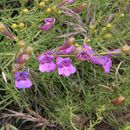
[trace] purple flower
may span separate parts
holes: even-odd
[[[91,62],[95,64],[100,65],[104,68],[105,73],[110,73],[110,70],[112,66],[112,61],[109,55],[103,56],[96,56],[92,55],[95,54],[94,49],[93,51],[89,45],[84,45],[85,49],[86,49],[87,53],[89,56],[90,63]]]
[[[90,54],[94,54],[94,52],[91,48],[90,46],[85,44],[82,48],[81,50],[82,51],[78,53],[76,57],[80,60],[86,61],[85,60],[89,59],[90,55]]]
[[[84,61],[88,59],[91,63],[98,65],[100,65],[105,69],[103,70],[107,73],[109,73],[112,66],[112,62],[111,57],[110,55],[101,56],[97,56],[93,55],[95,54],[94,50],[92,50],[90,46],[85,44],[83,47],[82,51],[77,55],[77,58],[81,60],[85,60]]]
[[[77,56],[77,59],[84,61],[86,61],[89,57],[86,51],[82,51],[78,54],[77,54],[76,58]]]
[[[39,28],[43,31],[47,31],[52,28],[55,23],[55,18],[45,18],[44,21],[46,23]]]
[[[58,66],[58,74],[64,76],[68,76],[66,77],[70,76],[70,75],[75,73],[76,72],[76,68],[72,65],[72,62],[70,58],[64,58],[58,57],[56,60],[56,62]]]
[[[38,60],[40,64],[39,66],[39,70],[42,72],[51,72],[56,70],[56,65],[53,61],[54,57],[48,54],[42,54],[38,56]]]
[[[16,88],[20,89],[25,88],[30,88],[32,85],[32,83],[29,78],[29,74],[28,71],[25,71],[21,72],[15,72],[14,76],[15,80],[15,84]]]
[[[100,65],[104,68],[105,73],[110,73],[110,70],[112,66],[112,61],[110,57],[111,56],[90,56],[90,60],[89,58],[90,62],[91,62],[95,64]]]
[[[56,54],[62,55],[66,55],[72,53],[74,50],[74,46],[73,45],[66,47],[58,50],[60,51]]]

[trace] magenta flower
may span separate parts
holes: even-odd
[[[15,82],[15,84],[16,88],[20,89],[25,88],[30,88],[32,85],[32,83],[29,78],[29,74],[28,71],[25,71],[21,72],[15,72],[14,76]]]
[[[96,53],[91,49],[91,47],[89,45],[84,45],[85,49],[86,49],[87,53],[89,56],[90,63],[91,62],[95,64],[100,65],[104,68],[105,73],[110,73],[110,70],[112,66],[112,61],[109,55],[103,56],[96,56],[92,55]]]
[[[72,62],[70,58],[64,58],[58,57],[56,60],[56,62],[58,66],[58,74],[64,76],[68,76],[66,77],[70,76],[70,75],[75,73],[76,72],[76,68],[72,65]]]
[[[84,61],[89,59],[90,55],[90,54],[94,54],[94,52],[91,48],[90,46],[85,44],[82,49],[81,52],[78,53],[76,57],[80,60]]]
[[[40,64],[39,65],[39,70],[42,72],[51,72],[56,70],[56,64],[53,62],[54,58],[52,55],[46,54],[42,54],[38,56],[38,60]]]
[[[39,28],[43,31],[47,31],[52,28],[55,23],[55,18],[45,18],[44,21],[46,23]]]
[[[104,68],[105,73],[110,73],[110,70],[112,66],[112,61],[110,57],[111,56],[90,56],[90,60],[89,58],[90,62],[91,62],[95,64],[100,65]]]
[[[60,49],[59,48],[59,52],[57,54],[61,55],[65,55],[70,54],[74,51],[74,46],[72,44],[71,46]]]
[[[86,61],[89,57],[86,51],[82,51],[78,54],[77,54],[76,58],[77,56],[77,59],[84,61]]]
[[[93,51],[89,45],[84,45],[82,50],[78,55],[77,53],[77,58],[80,60],[84,60],[82,61],[88,60],[92,63],[97,65],[101,65],[104,69],[105,73],[109,73],[112,66],[112,62],[111,57],[110,55],[100,56],[95,56],[94,53],[95,55],[94,49]]]

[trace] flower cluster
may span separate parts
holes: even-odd
[[[58,74],[64,76],[70,76],[70,75],[75,73],[76,72],[76,68],[72,65],[72,60],[69,58],[63,58],[65,55],[72,54],[72,53],[74,50],[74,46],[70,45],[67,44],[69,44],[68,41],[64,43],[64,45],[52,50],[51,50],[39,55],[38,58],[39,66],[39,70],[42,72],[51,72],[56,70],[57,68],[58,70]]]
[[[75,73],[76,72],[76,68],[72,65],[72,60],[69,58],[72,56],[77,59],[83,61],[89,61],[94,64],[102,66],[105,72],[106,73],[110,73],[110,70],[112,66],[112,62],[111,57],[117,55],[117,51],[119,54],[121,51],[120,49],[112,50],[114,51],[109,51],[108,54],[102,56],[98,55],[93,51],[89,45],[85,44],[83,46],[79,46],[77,47],[73,45],[70,45],[69,42],[65,42],[63,45],[57,48],[52,51],[46,52],[38,56],[39,66],[39,70],[42,72],[51,72],[56,70],[56,69],[58,70],[58,74],[64,76],[70,76],[70,75]],[[68,39],[72,39],[70,38],[69,38]],[[66,40],[68,41],[70,40]],[[64,57],[66,58],[63,58]]]

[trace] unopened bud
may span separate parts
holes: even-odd
[[[38,6],[41,8],[43,8],[45,6],[45,2],[40,2]]]
[[[85,43],[88,43],[92,40],[89,38],[85,40]]]
[[[15,23],[13,23],[12,26],[13,29],[15,29],[19,26]]]
[[[29,55],[24,53],[20,53],[22,54],[19,54],[16,60],[18,64],[24,64],[28,59],[29,61]]]
[[[7,28],[6,25],[5,25],[2,23],[0,23],[0,33],[1,33],[11,39],[15,39],[17,37],[11,33]]]
[[[7,30],[6,26],[2,23],[0,23],[0,32],[3,33]]]
[[[111,101],[111,103],[115,105],[119,105],[123,103],[125,101],[125,97],[124,96],[120,96],[116,98]]]
[[[24,40],[20,40],[18,43],[19,47],[22,48],[26,45],[25,44]]]
[[[26,14],[30,11],[29,10],[25,8],[26,9],[23,9],[22,13],[25,14]]]
[[[130,52],[130,46],[126,45],[125,45],[121,48],[122,52],[126,52],[124,53],[129,52]]]
[[[47,8],[46,13],[51,13],[52,9],[51,8]]]
[[[52,10],[54,10],[55,11],[57,7],[54,5],[53,7],[52,5]]]
[[[86,4],[82,3],[76,7],[72,9],[75,13],[79,13],[83,11],[85,9],[85,5]]]
[[[33,48],[30,46],[26,48],[24,52],[27,54],[30,54],[32,52]]]
[[[67,44],[71,45],[75,42],[75,38],[73,37],[69,37],[66,42]]]
[[[112,36],[110,33],[107,33],[104,37],[105,39],[109,39],[113,37]]]
[[[125,15],[126,14],[122,13],[121,12],[120,17],[124,17]]]
[[[108,28],[112,28],[112,24],[109,23],[105,26]]]
[[[19,23],[18,27],[21,29],[23,29],[25,25],[23,24],[25,23],[20,22],[22,23]]]

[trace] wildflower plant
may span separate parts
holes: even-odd
[[[105,0],[93,1],[89,0],[85,1],[75,0],[53,0],[55,1],[45,0],[42,1],[38,0],[34,0],[21,1],[23,0],[6,1],[2,0],[0,4],[3,8],[0,12],[1,17],[0,28],[0,38],[1,42],[0,55],[0,60],[2,76],[1,75],[0,82],[1,85],[0,90],[2,92],[0,105],[0,109],[5,109],[6,107],[13,108],[12,104],[16,105],[16,110],[24,111],[30,114],[22,114],[18,116],[17,112],[11,111],[15,117],[25,117],[21,118],[36,123],[35,127],[45,127],[49,126],[67,130],[72,129],[86,129],[87,127],[86,123],[78,125],[71,117],[80,117],[81,121],[84,116],[89,118],[88,128],[95,127],[107,116],[109,110],[114,109],[111,105],[109,100],[120,94],[130,95],[124,89],[125,79],[128,87],[129,83],[128,78],[129,73],[128,58],[130,53],[129,38],[128,11],[127,6],[129,5],[129,1],[115,1],[112,5],[112,1]],[[93,119],[92,114],[95,111],[98,116],[97,108],[99,108],[103,105],[107,109],[105,114],[100,116],[101,119]],[[40,115],[47,118],[45,121]],[[120,81],[122,77],[124,77],[124,81]],[[7,118],[7,116],[2,116],[3,118]],[[15,122],[19,124],[20,120]],[[12,3],[14,7],[10,7]],[[127,70],[124,69],[126,66]],[[5,106],[1,108],[2,105]]]

